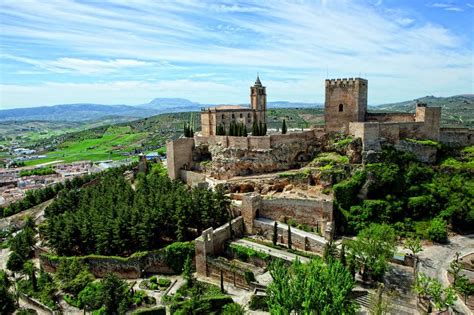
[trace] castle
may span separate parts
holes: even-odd
[[[219,126],[223,126],[227,135],[232,123],[243,124],[248,131],[255,122],[266,122],[266,90],[257,75],[256,83],[250,87],[250,106],[224,106],[202,109],[201,114],[202,131],[191,138],[181,138],[167,143],[167,152],[168,174],[172,179],[183,178],[181,170],[196,171],[202,174],[206,173],[212,177],[226,179],[238,176],[272,172],[301,167],[302,163],[309,162],[314,155],[322,150],[325,137],[332,134],[343,134],[360,140],[362,144],[362,159],[370,152],[379,152],[384,144],[396,145],[397,149],[410,151],[418,156],[423,162],[432,162],[437,155],[433,148],[420,146],[413,142],[407,142],[406,139],[417,140],[433,140],[449,145],[468,145],[474,142],[473,131],[467,128],[440,128],[441,108],[418,103],[415,113],[371,113],[367,111],[368,81],[361,78],[331,79],[325,80],[325,127],[284,134],[274,133],[264,136],[254,136],[240,137],[215,134]],[[354,158],[353,162],[363,162],[358,158]],[[211,168],[204,165],[212,164]]]
[[[254,85],[250,87],[250,107],[245,107],[238,105],[223,105],[215,107],[201,109],[201,125],[202,127],[201,136],[212,136],[217,134],[217,129],[220,125],[227,134],[232,123],[243,124],[246,129],[251,129],[255,121],[256,122],[266,123],[266,109],[267,105],[266,96],[266,87],[263,86],[258,75]]]
[[[418,103],[415,113],[369,113],[367,109],[368,81],[361,78],[325,80],[325,128],[312,128],[283,134],[272,130],[268,135],[230,136],[229,128],[231,124],[242,124],[249,130],[255,122],[266,122],[266,90],[258,77],[255,83],[250,89],[250,107],[234,106],[221,106],[201,110],[202,131],[189,138],[183,137],[167,143],[167,160],[168,176],[172,179],[179,179],[191,186],[200,185],[211,187],[224,184],[231,197],[233,220],[220,228],[206,230],[195,241],[197,274],[218,278],[224,276],[227,281],[235,280],[235,270],[214,258],[224,251],[224,244],[235,236],[256,235],[272,242],[276,236],[279,244],[290,244],[290,238],[294,248],[320,253],[335,234],[337,220],[332,193],[328,192],[334,184],[352,176],[354,170],[362,164],[375,162],[384,145],[391,145],[399,150],[411,152],[424,162],[436,161],[437,147],[432,141],[417,141],[427,139],[453,146],[465,146],[474,144],[474,131],[466,128],[440,128],[441,108]],[[342,158],[344,162],[321,162],[330,157]],[[297,225],[290,231],[289,222]],[[245,280],[239,283],[245,286]],[[221,127],[225,128],[224,136]]]

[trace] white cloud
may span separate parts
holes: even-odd
[[[194,0],[159,1],[137,0],[124,3],[118,0],[108,1],[109,7],[98,2],[65,1],[30,2],[27,6],[14,1],[2,3],[2,9],[10,18],[2,22],[2,51],[9,54],[8,58],[31,65],[33,70],[44,69],[58,73],[65,82],[77,80],[71,74],[97,77],[101,74],[122,75],[121,79],[131,83],[138,75],[124,79],[132,68],[144,78],[175,83],[169,90],[157,90],[155,85],[133,83],[133,92],[125,86],[117,92],[109,93],[116,83],[103,82],[93,83],[89,86],[77,85],[63,86],[70,94],[55,95],[50,83],[35,86],[24,85],[32,93],[25,95],[15,94],[11,86],[6,86],[0,104],[7,105],[16,104],[23,105],[41,100],[42,104],[74,102],[87,97],[91,102],[132,103],[134,98],[146,99],[155,97],[185,95],[191,99],[210,103],[239,102],[247,99],[248,87],[257,71],[263,72],[265,82],[273,84],[273,89],[269,87],[269,96],[276,99],[322,101],[322,84],[328,67],[330,76],[355,76],[361,71],[371,80],[370,102],[380,103],[386,100],[394,101],[425,94],[469,92],[472,82],[472,53],[466,40],[442,26],[426,22],[407,12],[389,12],[363,1],[332,0],[288,2],[284,1],[251,1],[217,4]],[[30,48],[28,58],[23,57],[22,50],[13,46],[16,42]],[[157,71],[156,67],[173,73],[167,80]],[[440,9],[456,7],[439,2],[432,5]],[[34,53],[36,47],[42,47],[45,53]],[[95,92],[88,95],[86,87]],[[113,80],[104,75],[103,81]],[[386,89],[395,85],[397,89]],[[50,95],[42,101],[43,95]]]
[[[64,57],[56,60],[38,60],[31,58],[20,57],[7,54],[2,54],[0,57],[35,66],[42,69],[57,73],[64,73],[75,72],[87,75],[92,74],[116,72],[126,68],[134,68],[154,65],[154,63],[137,60],[129,59],[96,60]]]
[[[434,3],[428,6],[430,7],[444,9],[442,10],[449,11],[460,12],[464,11],[463,9],[450,3],[438,2],[439,3]]]

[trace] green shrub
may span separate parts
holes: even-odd
[[[182,273],[185,261],[188,256],[193,257],[195,252],[194,242],[176,242],[166,247],[165,252],[165,260],[168,265],[177,273]]]
[[[171,280],[165,278],[161,278],[157,280],[159,281],[157,282],[160,287],[166,287],[166,288],[170,286],[171,284]]]
[[[249,304],[249,309],[252,310],[257,310],[268,311],[267,298],[267,296],[265,295],[254,295],[256,294],[252,295]]]
[[[446,243],[447,241],[447,226],[446,221],[440,218],[436,218],[432,220],[430,225],[427,231],[428,236],[430,240],[440,243]]]

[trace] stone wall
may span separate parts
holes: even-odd
[[[206,185],[206,177],[204,174],[196,172],[184,170],[181,170],[180,173],[181,174],[180,178],[188,185],[192,187],[203,185]]]
[[[180,175],[180,169],[190,169],[192,165],[192,153],[194,145],[194,138],[180,138],[173,141],[167,141],[167,162],[168,176],[172,179],[178,179]]]
[[[246,195],[242,199],[241,212],[245,227],[245,231],[249,234],[255,234],[255,219],[260,217],[282,222],[288,219],[293,219],[297,224],[301,224],[313,227],[319,227],[326,239],[332,238],[333,218],[333,201],[321,199],[294,199],[286,198],[264,199],[258,194],[251,193]]]
[[[216,279],[220,279],[221,275],[221,270],[223,277],[224,281],[230,283],[235,283],[235,285],[242,288],[249,289],[254,288],[251,284],[247,282],[245,275],[246,272],[251,272],[250,268],[246,268],[240,264],[233,264],[229,261],[222,257],[216,258],[212,257],[208,257],[207,264],[207,272],[206,276],[211,277]]]
[[[259,209],[259,216],[282,222],[287,218],[291,218],[296,221],[296,223],[314,227],[318,227],[324,229],[326,222],[333,221],[333,202],[328,200],[320,199],[300,199],[278,198],[273,199],[261,199],[261,206]]]
[[[103,256],[93,255],[78,257],[78,258],[87,265],[92,274],[97,277],[101,278],[110,272],[116,273],[120,277],[126,279],[132,279],[141,277],[145,273],[173,274],[177,273],[166,263],[164,252],[160,251],[156,251],[152,252],[149,252],[144,255],[133,255],[126,258],[111,256]],[[42,254],[40,257],[40,265],[48,272],[55,272],[62,259],[70,259],[67,257],[58,257]]]
[[[441,128],[440,133],[440,142],[446,145],[456,147],[461,147],[465,146],[474,145],[474,129],[464,128]]]
[[[299,230],[295,228],[291,228],[291,238],[292,248],[307,251],[318,253],[323,253],[324,247],[327,242],[324,238],[316,235]],[[272,240],[273,238],[274,225],[273,222],[262,220],[255,220],[253,224],[254,228],[254,233],[264,237],[268,240]],[[277,224],[277,229],[278,235],[277,239],[279,244],[288,244],[288,228],[286,224],[281,224]]]
[[[409,152],[416,156],[421,162],[428,163],[436,163],[437,153],[438,150],[436,146],[409,141],[402,140],[397,144],[396,143],[395,148],[400,151]]]
[[[202,235],[195,239],[196,270],[199,274],[207,276],[208,272],[207,261],[208,256],[215,256],[224,251],[225,242],[230,239],[232,235],[235,237],[239,237],[243,235],[243,230],[244,226],[243,222],[243,218],[240,216],[231,221],[231,224],[227,223],[216,229],[210,228],[202,232]],[[231,227],[233,232],[231,233]]]
[[[415,121],[415,115],[412,113],[366,113],[365,121],[370,122],[411,122]]]

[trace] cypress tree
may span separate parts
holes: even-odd
[[[220,285],[221,293],[222,293],[226,292],[224,290],[224,285],[223,272],[224,271],[220,270]]]
[[[289,223],[288,224],[288,231],[287,229],[288,233],[288,249],[292,249],[292,245],[291,232],[291,227]]]
[[[261,136],[265,135],[264,134],[264,127],[262,122],[260,120],[259,122],[258,131],[258,135]]]
[[[340,256],[340,260],[341,264],[345,267],[347,264],[346,258],[345,255],[345,244],[342,244],[341,249]]]
[[[273,232],[272,240],[273,244],[273,245],[277,245],[278,233],[278,224],[276,220],[274,223]]]
[[[267,133],[267,125],[265,122],[263,125],[263,132],[262,136],[265,136]]]
[[[252,136],[258,136],[258,126],[256,121],[253,122],[252,131]]]
[[[282,134],[286,134],[287,132],[286,120],[284,119],[282,123]]]
[[[246,137],[248,136],[248,134],[246,126],[244,124],[243,129],[243,136]]]

